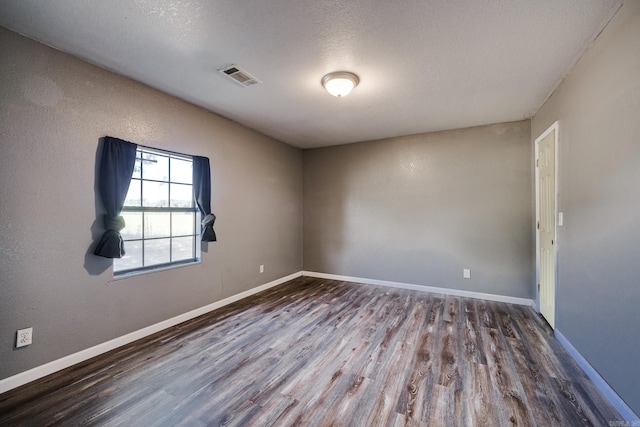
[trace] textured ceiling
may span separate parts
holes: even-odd
[[[622,0],[271,0],[267,1],[197,0],[4,0],[0,1],[0,25],[191,102],[291,145],[307,148],[524,119],[533,115],[619,8]],[[335,98],[326,93],[320,83],[324,74],[342,69],[359,74],[360,84],[347,98]],[[234,62],[264,83],[244,88],[215,71]]]

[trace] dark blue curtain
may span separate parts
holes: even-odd
[[[137,145],[117,138],[105,137],[101,156],[99,174],[99,188],[101,197],[107,213],[103,218],[105,231],[95,249],[93,254],[108,258],[120,258],[125,254],[123,242],[120,232],[125,226],[124,218],[120,215],[129,187],[135,164]]]
[[[201,241],[210,242],[216,241],[216,235],[213,227],[216,217],[211,212],[210,202],[211,196],[211,188],[210,167],[209,158],[198,156],[193,156],[193,186],[194,196],[202,216],[202,236]]]

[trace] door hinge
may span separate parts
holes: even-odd
[[[539,167],[539,159],[536,159],[536,167]]]
[[[537,287],[538,292],[540,292],[540,282],[539,284],[538,282]]]
[[[540,223],[538,220],[537,224],[537,228],[539,231],[540,227]]]

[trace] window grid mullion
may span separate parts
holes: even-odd
[[[142,212],[142,233],[141,246],[142,262],[142,266],[145,267],[146,266],[145,261],[145,226],[146,216],[144,212]]]
[[[183,208],[175,207],[177,208],[157,207],[146,207],[128,206],[124,206],[122,210],[124,211],[143,212],[193,212],[197,211],[193,208]]]
[[[145,225],[146,216],[144,212],[142,212],[142,238],[141,247],[142,263],[142,267],[146,267],[145,258],[145,233],[146,223]],[[144,171],[144,166],[143,153],[144,152],[140,151],[141,162],[140,169],[140,195],[141,197],[140,202],[140,206],[143,207],[144,205],[144,193],[143,189],[144,187],[143,183],[144,183],[143,177]]]
[[[171,210],[169,213],[169,259],[171,263],[173,260],[172,254],[173,236],[172,223],[173,217],[173,213]],[[167,176],[168,193],[169,197],[168,202],[169,209],[172,207],[171,200],[171,165],[172,163],[171,158],[169,155],[168,164],[168,178]]]
[[[165,236],[161,237],[150,237],[143,239],[142,238],[138,239],[123,239],[124,242],[133,242],[147,240],[145,241],[156,240],[160,240],[169,238],[169,236]],[[176,238],[190,237],[194,237],[197,235],[191,234],[184,234],[182,235],[170,236]]]
[[[197,237],[195,225],[197,218],[198,213],[194,213],[193,217],[192,230],[193,234],[194,232],[194,238],[192,244],[192,257],[194,257],[195,259],[196,251],[195,241],[197,241]]]

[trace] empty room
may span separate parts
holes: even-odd
[[[282,1],[126,0],[88,1],[4,0],[0,9],[0,426],[85,425],[132,426],[640,426],[640,85],[640,0],[443,1]]]

